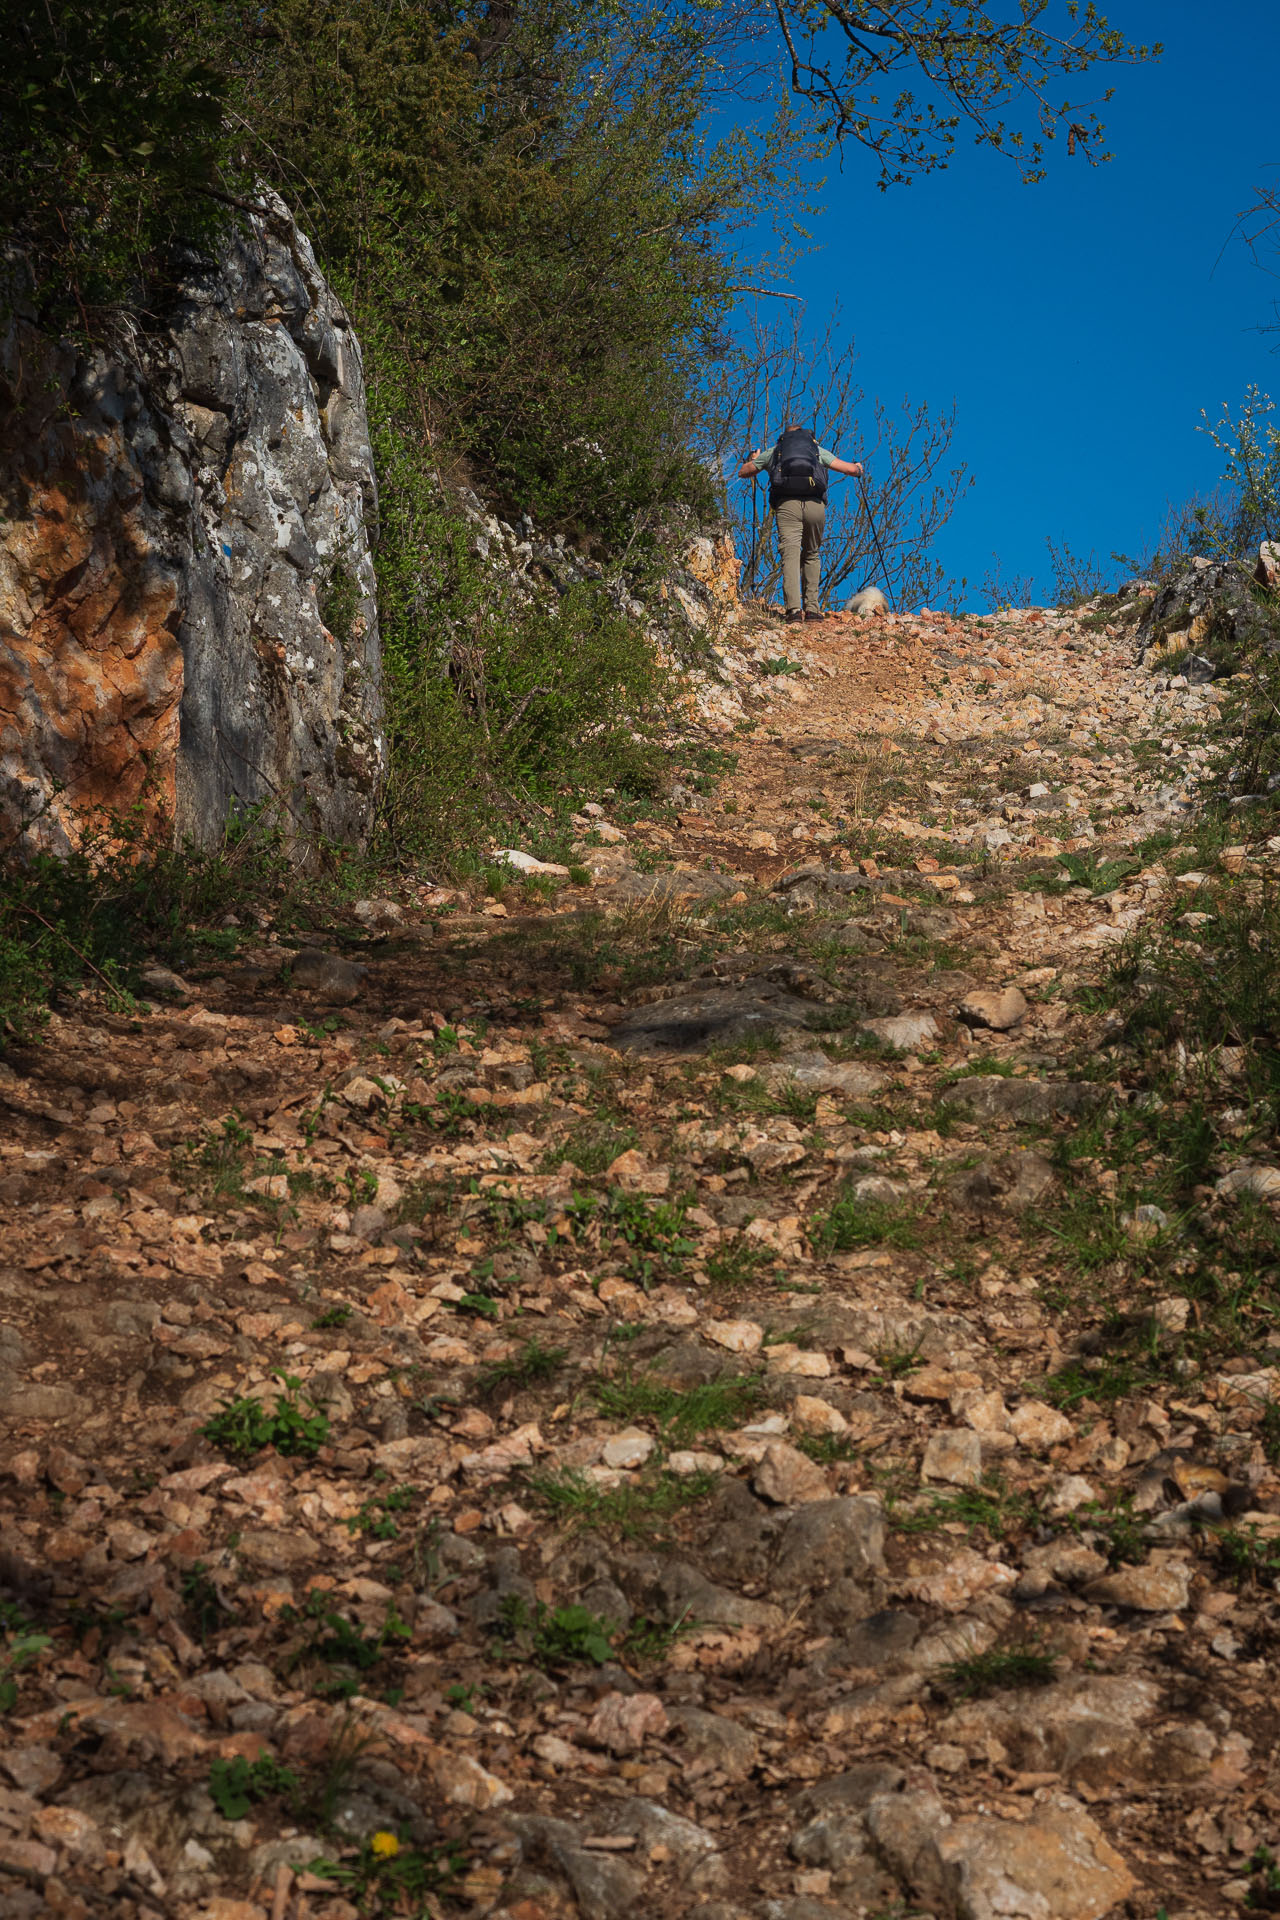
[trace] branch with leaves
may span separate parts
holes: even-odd
[[[754,21],[757,35],[776,32],[785,51],[792,94],[816,110],[821,136],[836,145],[860,145],[879,162],[882,189],[949,165],[961,130],[967,126],[975,142],[1010,156],[1028,183],[1044,178],[1047,144],[1065,133],[1069,154],[1081,153],[1092,165],[1107,159],[1097,108],[1113,96],[1109,87],[1094,101],[1059,96],[1058,90],[1096,69],[1157,59],[1161,47],[1133,44],[1086,0],[1006,0],[993,6],[959,0],[769,0]]]

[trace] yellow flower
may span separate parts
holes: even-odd
[[[381,1830],[373,1834],[370,1843],[371,1852],[378,1858],[390,1858],[396,1856],[400,1849],[400,1843],[396,1835],[386,1830]]]

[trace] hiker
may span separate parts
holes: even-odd
[[[862,464],[843,461],[818,442],[811,428],[793,423],[787,425],[771,450],[755,450],[739,468],[739,478],[753,478],[764,468],[770,479],[770,507],[775,516],[782,553],[785,617],[788,622],[817,621],[826,618],[819,607],[820,551],[826,518],[827,470],[858,478],[864,471]]]

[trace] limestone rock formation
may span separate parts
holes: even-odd
[[[1238,667],[1242,651],[1257,636],[1262,623],[1258,605],[1250,589],[1249,569],[1235,561],[1215,561],[1196,555],[1162,585],[1143,613],[1136,631],[1136,643],[1144,665],[1162,671],[1168,661],[1181,661],[1189,654],[1207,659],[1216,674],[1230,673]],[[1214,677],[1203,672],[1201,680]]]
[[[113,350],[87,358],[51,345],[18,318],[0,349],[0,400],[5,416],[0,513],[0,836],[59,851],[76,844],[94,815],[140,803],[149,818],[202,843],[217,839],[231,814],[260,807],[273,815],[298,857],[322,838],[355,842],[368,830],[384,765],[379,643],[370,541],[377,506],[360,349],[350,323],[283,202],[269,193],[215,262],[189,258],[164,324],[144,341],[122,333]]]

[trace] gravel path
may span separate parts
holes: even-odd
[[[683,743],[671,802],[583,814],[577,858],[597,884],[487,902],[420,888],[301,930],[263,924],[227,959],[125,1014],[91,995],[51,1019],[45,1044],[2,1065],[0,1324],[0,1914],[338,1920],[357,1913],[813,1920],[928,1913],[978,1920],[1176,1920],[1280,1903],[1273,1668],[1280,1533],[1273,1284],[1272,1173],[1241,1115],[1239,1046],[1191,1056],[1176,1032],[1135,1038],[1145,963],[1114,973],[1138,935],[1187,941],[1229,888],[1262,884],[1276,850],[1229,846],[1198,867],[1191,802],[1218,696],[1136,667],[1130,629],[1093,610],[957,621],[942,617],[744,629]],[[1228,1255],[1242,1206],[1257,1227],[1231,1327],[1213,1347],[1182,1207],[1198,1209]],[[1153,1091],[1153,1048],[1182,1075]]]

